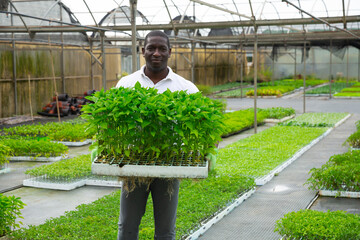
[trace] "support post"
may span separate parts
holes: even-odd
[[[136,26],[137,0],[130,0],[131,17],[131,21],[132,39],[132,72],[138,71],[137,70],[137,45],[136,30]]]
[[[329,99],[333,98],[332,97],[332,88],[331,90],[332,84],[332,54],[333,56],[332,50],[333,52],[332,43],[332,39],[330,39],[330,59],[329,74]]]
[[[303,113],[307,112],[306,111],[306,98],[305,94],[306,88],[306,43],[304,40],[303,60],[303,65],[304,63],[303,68]]]
[[[240,82],[241,98],[243,98],[243,59],[244,55],[243,54],[243,48],[241,44],[241,51],[240,55],[241,53],[240,62]]]
[[[258,43],[256,30],[255,28],[255,33],[254,50],[253,55],[254,73],[254,133],[257,133],[257,74],[258,70],[257,69],[258,61],[257,57],[258,49]]]
[[[204,59],[204,77],[206,85],[207,83],[207,55],[206,57],[207,50],[206,52],[207,48],[207,46],[208,45],[204,44],[204,56],[205,54]]]
[[[358,49],[358,66],[360,66],[360,49]],[[360,67],[358,67],[358,83],[360,80]]]
[[[273,73],[271,78],[272,82],[272,85],[274,85],[275,77],[275,56],[273,53],[272,64],[272,71]]]
[[[93,66],[94,65],[93,60],[93,55],[94,54],[90,54],[90,65],[91,63],[90,70],[90,77],[92,88],[93,89],[95,89],[95,83],[94,79]],[[92,53],[93,51],[93,42],[90,38],[90,52]]]
[[[230,82],[230,69],[231,71],[230,66],[231,68],[230,61],[230,46],[228,46],[228,63],[227,61],[228,65],[228,72],[227,76],[228,74],[227,82]]]
[[[349,44],[347,47],[347,55],[346,70],[346,85],[348,88],[349,84]]]
[[[296,47],[295,47],[294,62],[294,80],[298,79],[297,78],[297,58],[296,53],[297,55]]]
[[[106,89],[106,62],[105,49],[104,44],[105,44],[104,40],[105,36],[105,32],[103,30],[100,35],[101,37],[101,46],[102,62],[102,84],[105,91]]]
[[[191,41],[191,80],[194,84],[195,82],[195,55],[194,57],[195,53],[195,42],[193,41]]]
[[[14,97],[14,105],[15,115],[18,115],[18,111],[17,90],[17,76],[16,71],[17,73],[16,66],[16,44],[14,39],[12,42],[12,53],[13,73],[13,79]]]
[[[12,40],[13,38],[12,45],[12,51],[13,55],[12,57],[13,69],[13,79],[14,97],[14,107],[15,115],[19,114],[18,113],[18,109],[17,92],[17,83],[16,66],[16,45],[14,37],[15,37],[13,32],[12,35]],[[13,26],[13,14],[11,14],[11,26]],[[13,6],[11,3],[10,9],[11,13],[13,10]]]
[[[215,45],[215,66],[214,71],[215,69],[214,74],[214,82],[216,86],[217,84],[217,45]]]
[[[60,33],[61,37],[61,49],[60,64],[61,75],[62,85],[62,89],[63,93],[66,93],[66,88],[65,75],[64,70],[65,72],[64,54],[64,37],[63,32]],[[59,4],[60,12],[60,19],[61,23],[63,21],[62,10],[62,6],[63,5]],[[62,23],[61,24],[62,26]]]

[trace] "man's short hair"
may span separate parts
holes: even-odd
[[[170,50],[171,46],[170,48],[170,43],[168,35],[161,31],[152,31],[148,33],[145,37],[144,43],[144,47],[145,47],[148,41],[148,38],[151,37],[157,36],[165,38],[167,42],[167,44]]]

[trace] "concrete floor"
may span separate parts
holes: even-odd
[[[26,162],[13,162],[9,164],[12,172],[8,173],[0,174],[0,192],[5,192],[4,195],[14,195],[21,198],[27,205],[22,212],[24,219],[22,220],[24,226],[42,224],[46,219],[59,216],[81,204],[91,202],[105,195],[117,190],[117,188],[109,187],[94,187],[86,186],[70,191],[63,191],[40,189],[25,187],[21,187],[22,182],[26,177],[24,173],[25,170],[46,163]],[[360,100],[326,99],[317,99],[307,98],[306,103],[306,112],[346,112],[360,114]],[[327,210],[346,209],[355,212],[359,212],[359,200],[352,200],[340,198],[335,199],[331,198],[318,198],[311,208],[323,211]],[[282,106],[283,107],[291,107],[295,109],[297,113],[303,113],[303,98],[296,96],[292,98],[282,99],[257,99],[257,107],[262,108]],[[228,109],[237,110],[252,107],[254,106],[254,99],[227,99]],[[255,133],[252,129],[228,138],[221,142],[219,146],[221,148],[228,144]],[[88,145],[84,147],[72,147],[68,155],[71,157],[76,155],[89,153]],[[258,133],[271,125],[258,126]],[[210,239],[205,236],[210,236],[206,233],[203,239]],[[326,155],[322,161],[327,162]],[[245,202],[252,202],[251,198]],[[332,149],[331,142],[328,148]],[[215,231],[215,226],[222,226],[217,224],[213,227]],[[240,239],[238,238],[226,238],[229,239]],[[219,239],[226,239],[221,236]],[[358,120],[360,115],[357,115]]]

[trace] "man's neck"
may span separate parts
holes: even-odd
[[[150,71],[145,67],[145,68],[144,72],[147,77],[149,77],[150,81],[151,79],[154,84],[155,84],[162,80],[163,79],[167,76],[169,72],[168,68],[167,68],[162,71],[158,72],[154,72]]]

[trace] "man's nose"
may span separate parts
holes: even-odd
[[[153,55],[159,56],[160,54],[159,49],[156,48]]]

